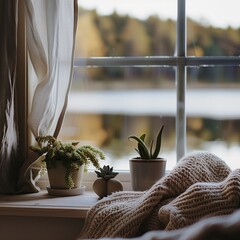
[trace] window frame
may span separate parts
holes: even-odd
[[[211,56],[197,57],[187,56],[186,47],[186,36],[187,32],[186,21],[186,0],[177,0],[176,39],[176,56],[158,56],[130,57],[98,57],[80,58],[76,58],[74,62],[74,67],[134,67],[138,66],[159,67],[175,67],[175,77],[177,97],[176,102],[177,107],[176,114],[176,157],[178,162],[186,153],[186,137],[187,133],[186,128],[186,93],[187,79],[186,75],[188,67],[205,67],[228,66],[240,66],[240,57],[230,56]]]

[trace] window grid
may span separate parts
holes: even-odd
[[[210,56],[200,57],[191,57],[187,56],[186,51],[186,9],[185,0],[178,0],[177,14],[177,18],[176,25],[177,23],[176,46],[176,56],[163,56],[155,57],[157,56],[135,57],[101,57],[79,58],[75,59],[74,67],[135,67],[139,66],[144,67],[175,67],[175,75],[177,94],[177,102],[176,125],[176,144],[177,160],[184,156],[186,152],[186,114],[185,110],[186,82],[186,71],[187,67],[191,67],[195,66],[200,67],[229,66],[240,66],[240,57],[230,56],[224,56],[214,57]]]

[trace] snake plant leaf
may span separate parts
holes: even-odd
[[[140,156],[141,156],[139,151],[136,147],[135,150]]]
[[[151,156],[149,156],[149,151],[147,150],[148,154],[147,152],[147,155],[144,149],[138,141],[138,150],[140,151],[138,151],[141,158],[143,159],[147,159]],[[144,140],[145,141],[146,134],[142,134],[140,137],[140,138],[145,144]],[[147,146],[145,147],[147,148]]]
[[[158,157],[161,147],[162,134],[164,127],[164,125],[163,125],[160,130],[157,136],[156,147],[155,145],[155,150],[152,156],[152,159],[156,159]]]
[[[146,135],[147,134],[142,134],[140,137],[140,138],[144,143]]]
[[[145,143],[141,138],[134,136],[129,136],[128,139],[133,139],[137,141],[138,143],[138,148],[140,155],[141,158],[144,159],[149,159],[150,157],[150,155],[147,147]],[[143,138],[142,135],[141,137]]]
[[[154,141],[152,140],[150,144],[150,157],[152,160],[153,152],[152,154],[153,149],[153,145]]]

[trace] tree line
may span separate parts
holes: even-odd
[[[142,20],[126,15],[120,15],[114,11],[111,15],[105,16],[100,15],[94,10],[88,10],[80,9],[79,13],[77,34],[76,35],[76,57],[92,57],[115,56],[173,56],[175,51],[176,39],[176,21],[169,19],[165,20],[161,19],[157,16],[149,16],[146,20]],[[236,29],[231,27],[225,28],[219,28],[211,26],[203,25],[193,20],[188,19],[187,24],[187,50],[188,56],[240,56],[240,28]],[[206,68],[202,71],[198,71],[200,78],[207,81],[210,77],[213,79],[221,75],[221,81],[225,81],[234,77],[234,81],[238,81],[240,72],[237,68],[213,69]],[[107,70],[95,70],[91,72],[93,79],[95,75],[98,79]],[[146,70],[142,70],[138,72],[140,76]],[[123,71],[118,72],[119,77],[122,77]]]

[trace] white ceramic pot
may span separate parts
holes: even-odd
[[[161,158],[152,160],[153,159],[142,159],[134,158],[129,160],[130,167],[131,179],[132,189],[135,191],[144,191],[148,189],[155,183],[165,175],[166,167],[166,159]]]
[[[55,189],[68,189],[68,186],[65,177],[66,172],[66,168],[61,164],[59,164],[55,167],[57,168],[51,168],[47,170],[49,180],[50,188]],[[74,187],[72,188],[80,188],[82,184],[82,181],[84,169],[84,165],[83,165],[77,170],[73,171],[72,178],[74,183]]]

